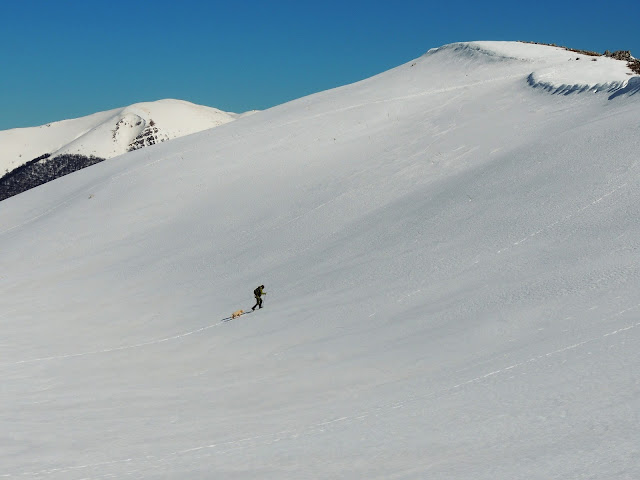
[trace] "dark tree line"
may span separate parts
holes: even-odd
[[[0,180],[0,201],[73,172],[103,161],[106,159],[93,156],[88,156],[77,154],[63,154],[50,159],[50,154],[45,154],[22,165],[4,175]]]

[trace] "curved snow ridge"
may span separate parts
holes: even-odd
[[[517,41],[474,41],[472,42],[461,42],[449,44],[436,48],[431,49],[424,55],[445,54],[471,58],[484,59],[492,59],[513,60],[531,62],[565,61],[577,55],[560,47],[547,45],[526,43]]]
[[[635,83],[634,77],[630,77],[627,72],[619,68],[621,66],[613,64],[618,68],[606,69],[564,69],[552,67],[535,71],[528,75],[527,82],[532,88],[539,88],[553,94],[565,94],[592,92],[597,93],[602,92],[611,93],[626,89],[630,82]],[[603,62],[606,59],[598,59]]]
[[[624,80],[618,80],[593,83],[589,82],[583,83],[576,83],[564,82],[552,79],[546,80],[543,73],[533,72],[527,78],[527,83],[534,88],[539,88],[553,94],[561,94],[568,95],[574,93],[592,92],[596,93],[603,92],[613,93],[625,88],[630,81]]]
[[[637,91],[637,84],[635,78],[626,61],[604,56],[588,55],[556,46],[518,42],[479,41],[475,42],[454,43],[430,50],[424,56],[443,55],[449,58],[474,60],[479,63],[501,61],[519,62],[530,67],[530,73],[526,77],[528,85],[556,94],[566,94],[586,92],[606,92],[611,93],[626,89],[632,83],[632,89],[624,93],[633,93]]]
[[[511,52],[501,48],[492,48],[494,45],[497,46],[502,43],[510,44],[516,44],[516,42],[458,42],[431,49],[426,52],[423,57],[435,55],[441,55],[454,56],[472,59],[482,59],[480,58],[493,59],[516,60],[519,57],[514,55],[515,51]]]
[[[614,92],[626,87],[633,75],[626,61],[616,59],[609,57],[584,54],[558,47],[553,47],[542,45],[533,45],[531,46],[544,48],[547,53],[544,57],[531,60],[536,66],[527,78],[528,84],[535,88],[540,88],[554,94],[565,94],[589,92]]]

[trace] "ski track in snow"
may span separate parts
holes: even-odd
[[[235,451],[271,445],[283,441],[292,440],[325,432],[331,427],[386,416],[393,412],[399,411],[425,399],[443,396],[469,385],[481,382],[491,377],[495,377],[562,353],[579,349],[579,348],[628,331],[640,326],[638,322],[590,339],[579,342],[502,368],[434,392],[410,396],[401,401],[397,401],[345,416],[329,419],[303,427],[203,445],[178,450],[160,455],[148,455],[135,458],[127,458],[91,464],[69,466],[33,471],[0,474],[0,478],[11,478],[28,476],[38,477],[106,468],[119,465],[149,463],[153,465],[140,466],[128,472],[118,472],[118,475],[132,475],[141,471],[148,472],[148,468],[157,468],[158,464],[169,464],[179,458],[188,456],[198,458],[227,454]],[[640,303],[620,311],[604,320],[609,320],[640,308]],[[102,478],[113,477],[113,473],[91,474],[90,478]],[[221,323],[171,338],[178,338],[210,328]]]
[[[202,332],[221,325],[227,322],[228,318],[206,326],[190,331],[164,338],[117,347],[76,353],[22,360],[14,363],[10,363],[0,364],[0,368],[25,364],[57,360],[93,355],[117,352],[137,348],[160,344],[166,342],[180,339]]]
[[[612,190],[600,196],[595,200],[584,206],[575,212],[567,215],[556,221],[551,223],[536,231],[527,235],[519,240],[506,247],[501,249],[496,252],[498,254],[505,252],[512,247],[517,246],[538,235],[580,214],[586,210],[598,204],[606,198],[616,193],[628,185],[625,183],[618,186]]]

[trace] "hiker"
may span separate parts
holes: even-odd
[[[264,289],[264,285],[261,285],[254,290],[254,295],[256,299],[256,303],[257,304],[252,307],[252,312],[257,306],[262,309],[262,300],[261,296],[266,294],[267,293],[263,291]]]

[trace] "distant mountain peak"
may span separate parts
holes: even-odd
[[[222,125],[238,118],[238,114],[174,99],[165,99],[151,102],[144,102],[79,118],[49,123],[43,126],[0,131],[0,143],[4,146],[0,155],[0,172],[4,173],[9,172],[35,158],[48,154],[51,162],[57,156],[67,154],[93,156],[108,159],[141,148]]]
[[[106,158],[110,158],[127,152],[219,126],[237,119],[237,114],[178,100],[167,99],[154,102],[137,103],[115,111],[111,117],[83,133],[73,140],[52,153],[52,157],[66,153],[78,153]]]

